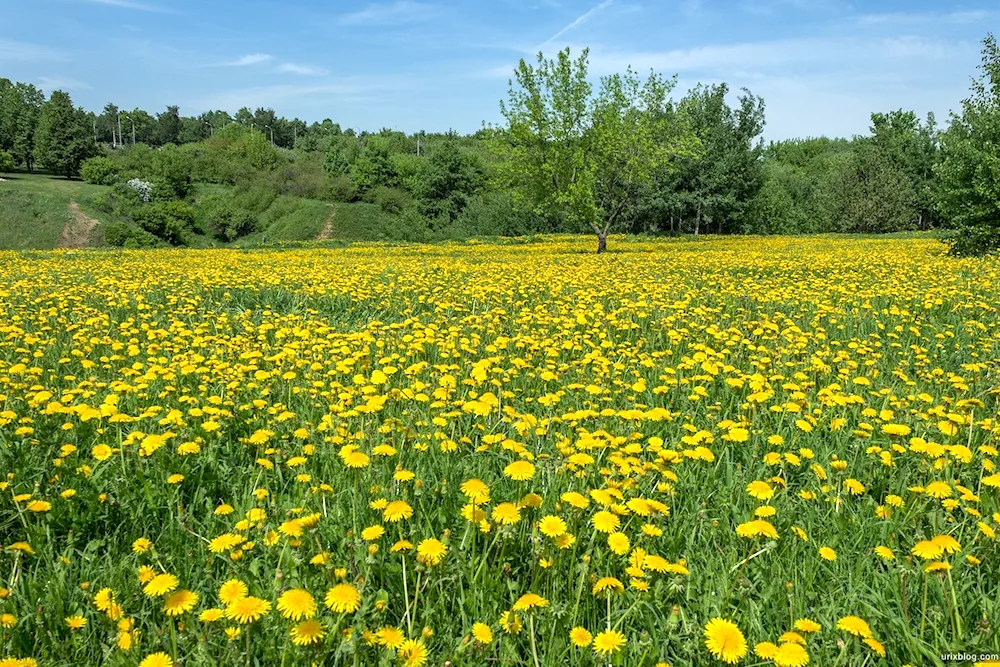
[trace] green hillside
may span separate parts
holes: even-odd
[[[112,188],[42,174],[0,174],[0,193],[0,249],[44,249],[106,246],[104,232],[107,224],[119,224],[134,227],[134,222],[101,208],[100,198]],[[257,231],[230,244],[242,247],[313,241],[361,241],[384,240],[394,237],[397,225],[394,217],[385,213],[377,206],[365,203],[334,203],[280,194],[257,218]],[[191,200],[195,205],[206,196],[228,194],[234,189],[230,186],[199,183]],[[191,240],[192,246],[229,245],[204,234],[193,234]]]

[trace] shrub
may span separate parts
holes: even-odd
[[[15,165],[14,159],[9,152],[0,150],[0,173],[9,173],[14,171]]]
[[[372,203],[376,204],[385,212],[395,214],[401,213],[410,206],[412,199],[405,191],[394,188],[382,186],[375,186],[368,194],[367,199]]]
[[[104,226],[104,237],[107,244],[116,247],[122,247],[131,236],[131,230],[129,226],[123,223],[110,223]]]
[[[127,186],[132,189],[132,190],[141,202],[148,202],[152,201],[153,187],[152,183],[135,178],[133,178],[127,182]]]
[[[329,186],[329,199],[336,202],[353,202],[357,200],[358,196],[358,191],[351,178],[343,175],[331,179]]]
[[[217,238],[226,241],[231,241],[254,232],[257,226],[257,216],[252,212],[238,205],[232,198],[224,196],[215,196],[204,200],[199,208],[198,215],[200,224]]]
[[[91,158],[84,162],[81,168],[81,175],[84,181],[91,184],[100,185],[113,185],[118,179],[118,173],[114,162],[106,157],[99,156]]]

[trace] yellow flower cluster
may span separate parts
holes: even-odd
[[[361,245],[339,250],[99,252],[0,256],[0,666],[118,663],[151,667],[264,664],[383,664],[674,665],[755,660],[783,667],[824,664],[924,664],[927,652],[993,652],[1000,515],[1000,261],[947,259],[934,239],[734,238],[687,241],[623,240],[610,255],[590,255],[590,239],[552,238],[529,244]]]

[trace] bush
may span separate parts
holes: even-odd
[[[254,232],[257,226],[257,217],[253,212],[242,207],[229,197],[223,196],[214,196],[203,201],[198,212],[199,219],[198,223],[220,240],[231,241]]]
[[[6,151],[0,150],[0,173],[9,173],[14,171],[15,163],[11,154]]]
[[[105,242],[114,247],[120,247],[131,249],[155,247],[158,241],[156,237],[142,230],[133,228],[124,223],[110,223],[104,227]]]
[[[331,179],[329,186],[329,197],[331,201],[348,203],[358,200],[358,191],[351,178],[343,175]]]
[[[523,236],[544,228],[544,224],[538,215],[529,212],[519,211],[510,195],[502,192],[496,192],[470,198],[467,206],[455,221],[456,227],[468,230],[474,235],[497,236]]]
[[[99,156],[91,158],[84,162],[81,168],[81,175],[84,181],[91,184],[100,185],[111,185],[118,181],[118,173],[114,162],[106,157]]]
[[[184,202],[183,201],[156,202],[138,207],[133,211],[132,216],[140,228],[174,245],[187,245],[188,237],[192,230],[195,215],[192,207]]]
[[[947,239],[950,249],[950,254],[958,257],[979,256],[1000,249],[1000,227],[986,226],[977,226],[973,227],[964,227]]]
[[[401,213],[409,207],[412,201],[411,197],[403,190],[382,186],[377,186],[371,189],[366,197],[367,200],[377,205],[385,212],[393,214],[397,214]]]
[[[131,236],[131,228],[127,225],[123,223],[110,223],[104,226],[104,237],[107,244],[116,247],[122,247]]]

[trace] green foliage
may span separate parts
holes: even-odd
[[[393,167],[390,149],[390,141],[380,136],[371,136],[368,140],[362,151],[355,161],[351,170],[351,175],[355,185],[360,192],[364,193],[377,186],[396,187],[399,182],[399,178]]]
[[[938,204],[943,214],[959,232],[952,238],[952,252],[957,255],[981,254],[1000,248],[1000,154],[996,151],[1000,143],[1000,50],[993,34],[984,39],[980,79],[974,80],[970,97],[963,101],[961,114],[954,115],[948,130],[941,136],[942,160],[935,171],[939,179]]]
[[[13,172],[15,168],[15,164],[13,156],[5,150],[0,150],[0,173],[8,173]]]
[[[412,199],[406,191],[379,185],[371,189],[364,198],[368,201],[377,205],[386,213],[397,214],[401,213],[411,205]]]
[[[360,145],[356,139],[340,135],[331,138],[325,154],[324,168],[327,173],[335,177],[349,174],[361,151]]]
[[[198,210],[198,219],[202,226],[212,233],[218,240],[231,241],[256,231],[257,226],[257,215],[240,205],[231,196],[221,195],[206,197],[200,204]]]
[[[552,221],[554,228],[568,231],[589,228],[599,236],[598,252],[605,250],[607,233],[627,209],[635,204],[640,190],[651,182],[654,171],[668,167],[672,160],[691,152],[697,140],[674,116],[668,95],[674,84],[652,73],[644,84],[634,72],[604,77],[596,97],[588,78],[588,50],[573,61],[567,48],[550,61],[539,52],[536,67],[520,61],[506,101],[500,105],[508,126],[490,135],[490,146],[500,159],[497,168],[501,183],[512,189],[517,205]]]
[[[56,90],[41,110],[35,142],[35,154],[40,164],[54,173],[69,178],[79,175],[80,167],[85,160],[97,154],[97,147],[93,140],[91,128],[87,127],[85,115],[82,110],[74,108],[68,94]]]
[[[416,181],[416,193],[422,200],[419,212],[430,218],[446,217],[451,221],[455,220],[466,208],[469,198],[482,190],[486,184],[486,175],[481,160],[477,155],[460,150],[454,141],[447,141],[432,151],[425,168],[413,176]]]
[[[528,209],[516,206],[511,192],[495,191],[473,196],[469,199],[465,208],[455,221],[462,228],[468,230],[470,236],[527,236],[544,227],[544,222],[539,215]]]
[[[358,191],[352,179],[345,175],[332,178],[329,184],[330,200],[337,202],[353,202],[358,200]]]
[[[230,144],[228,148],[228,154],[231,159],[246,165],[252,169],[259,171],[272,169],[278,165],[281,160],[281,156],[265,135],[258,131],[251,131]]]
[[[118,179],[118,175],[115,163],[107,157],[98,156],[89,159],[82,164],[81,169],[81,176],[85,182],[97,185],[113,185]]]

